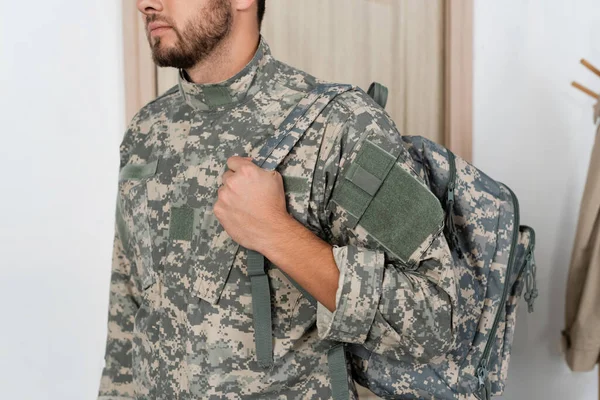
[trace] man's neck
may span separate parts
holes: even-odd
[[[197,64],[193,67],[185,70],[190,80],[195,83],[202,84],[218,83],[228,79],[236,74],[244,68],[252,59],[258,47],[259,41],[259,35],[247,35],[247,33],[235,35],[232,33],[220,43],[208,57]]]

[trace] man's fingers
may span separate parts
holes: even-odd
[[[227,161],[227,166],[229,170],[235,172],[243,165],[247,164],[251,159],[250,157],[232,156]]]
[[[225,171],[222,176],[222,184],[225,185],[226,181],[230,178],[233,173],[234,172],[227,170],[229,171]]]

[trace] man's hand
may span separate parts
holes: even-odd
[[[296,222],[286,209],[286,202],[282,176],[278,172],[265,170],[257,166],[251,161],[251,157],[232,156],[227,161],[228,170],[223,175],[223,184],[218,190],[218,199],[214,206],[213,210],[216,217],[233,240],[245,248],[261,252],[266,247],[279,235],[284,234],[292,221]]]
[[[233,240],[245,248],[259,252],[285,272],[328,309],[333,312],[336,307],[336,293],[340,274],[332,252],[332,246],[321,239],[288,214],[282,177],[278,172],[261,169],[252,162],[250,157],[235,156],[228,159],[227,164],[229,170],[223,174],[223,184],[218,190],[218,199],[213,208],[216,217]]]

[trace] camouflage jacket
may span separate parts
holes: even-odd
[[[340,94],[322,113],[276,171],[283,175],[288,212],[320,238],[333,245],[334,258],[341,274],[333,313],[319,303],[314,307],[274,264],[267,260],[272,299],[274,366],[267,371],[257,365],[254,341],[250,281],[246,268],[246,250],[234,245],[211,211],[228,157],[235,155],[255,157],[265,141],[306,93],[323,81],[274,59],[263,37],[255,55],[244,69],[223,83],[202,85],[191,83],[180,75],[179,84],[141,109],[128,126],[120,147],[120,162],[105,360],[98,397],[102,400],[131,399],[283,399],[332,398],[326,351],[337,342],[360,343],[370,350],[396,358],[410,358],[426,362],[443,356],[453,344],[455,331],[456,283],[450,260],[450,251],[443,235],[443,212],[412,167],[399,132],[387,113],[360,90]],[[394,212],[395,177],[399,172],[409,177],[415,209],[399,210],[397,219],[376,222],[379,208]],[[381,190],[371,187],[365,192],[356,185],[358,161],[394,170],[379,180]],[[414,211],[429,224],[402,227],[402,216]],[[358,398],[353,380],[348,378],[350,398]]]

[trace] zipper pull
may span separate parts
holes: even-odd
[[[463,259],[463,254],[460,248],[457,234],[456,229],[454,223],[454,212],[455,192],[454,194],[455,186],[455,182],[449,182],[448,187],[447,193],[446,210],[446,218],[445,222],[448,232],[450,243],[460,259]]]
[[[528,312],[530,313],[534,311],[534,306],[535,298],[537,298],[539,293],[538,292],[536,284],[537,279],[536,275],[537,271],[533,249],[532,245],[526,257],[526,267],[527,272],[525,278],[526,292],[524,298],[528,305]]]
[[[487,380],[488,371],[487,370],[484,366],[479,366],[477,370],[477,376],[479,384],[480,389],[481,388],[485,385],[485,381]]]
[[[480,366],[477,370],[477,376],[479,383],[479,389],[482,394],[482,399],[490,400],[491,396],[491,383],[488,378],[488,372],[486,367]]]
[[[447,191],[446,208],[446,225],[450,233],[454,233],[454,223],[453,219],[454,213],[454,204],[455,200],[454,191],[455,182],[449,182]]]
[[[454,195],[454,191],[455,183],[453,182],[449,182],[448,186],[447,197],[447,204],[454,203],[455,198]]]

